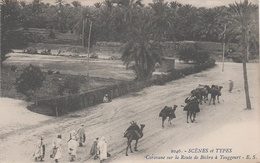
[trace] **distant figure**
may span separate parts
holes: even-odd
[[[105,162],[103,161],[107,159],[107,144],[105,140],[105,139],[104,135],[103,138],[102,136],[99,142],[98,141],[97,148],[98,148],[100,153],[99,157],[100,159],[100,163],[101,163]]]
[[[53,143],[53,149],[52,149],[50,157],[55,159],[55,163],[58,163],[58,160],[60,160],[62,156],[61,141],[61,137],[62,139],[61,135],[58,135],[54,142]]]
[[[106,93],[103,99],[103,103],[107,103],[113,101],[108,97],[108,93],[107,95]]]
[[[58,49],[58,54],[57,54],[58,56],[61,52],[61,48]]]
[[[83,147],[83,143],[84,143],[86,138],[85,135],[84,124],[81,124],[81,126],[77,133],[78,133],[79,137],[79,147]]]
[[[36,162],[37,161],[39,160],[42,161],[44,160],[45,152],[45,146],[43,142],[43,138],[41,135],[40,140],[38,140],[36,144],[36,148],[34,152],[33,156]]]
[[[74,160],[76,159],[77,147],[76,134],[74,130],[70,133],[70,138],[68,142],[68,151],[70,158],[70,162],[76,161]]]
[[[98,142],[99,138],[96,138],[93,142],[90,152],[90,155],[95,157],[93,158],[96,159],[100,156],[97,155],[99,155],[99,151],[97,147]]]
[[[234,85],[234,82],[231,80],[229,80],[229,92],[231,93],[233,89]]]

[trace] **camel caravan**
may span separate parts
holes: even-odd
[[[215,106],[216,97],[219,104],[219,96],[221,96],[221,92],[222,86],[213,85],[210,87],[207,85],[199,85],[196,89],[192,90],[189,96],[184,101],[186,104],[183,110],[187,112],[187,123],[189,123],[189,118],[192,123],[196,123],[195,119],[196,117],[196,113],[200,112],[199,106],[204,100],[204,104],[208,100],[210,106],[212,99]],[[131,144],[134,139],[135,141],[134,151],[138,151],[137,148],[138,142],[143,136],[143,130],[145,126],[144,124],[140,124],[140,128],[136,122],[132,121],[127,129],[124,133],[124,138],[127,138],[127,144],[126,151],[125,155],[128,156],[128,148],[132,154],[133,152]],[[70,134],[70,138],[68,142],[69,154],[70,158],[70,162],[76,161],[77,142],[79,139],[79,147],[83,147],[83,143],[85,142],[85,131],[83,128],[84,124],[81,124],[81,128],[77,132],[73,130]],[[112,155],[107,152],[107,145],[103,136],[100,141],[97,137],[95,141],[94,141],[90,151],[90,155],[95,157],[94,159],[100,158],[100,162],[102,162],[106,159]],[[162,128],[164,128],[164,122],[168,117],[168,122],[171,126],[173,120],[176,116],[175,112],[178,106],[174,105],[173,107],[166,106],[160,111],[159,115],[162,119]],[[57,150],[61,148],[61,135],[58,135],[57,140],[54,142],[50,157],[55,159],[55,162],[58,162],[59,159],[61,159],[61,151]],[[45,147],[42,136],[41,139],[37,145],[33,157],[37,161],[43,161],[45,153]],[[208,97],[209,93],[211,95],[210,100]],[[228,91],[231,92],[233,87],[233,83],[232,88]]]
[[[199,105],[203,105],[202,100],[205,104],[208,100],[210,106],[212,100],[214,105],[216,104],[215,102],[217,98],[218,103],[220,103],[219,98],[220,95],[221,97],[221,89],[224,87],[216,85],[212,85],[211,87],[207,85],[203,85],[199,84],[197,88],[192,90],[189,96],[184,101],[186,104],[183,109],[183,110],[187,112],[187,123],[189,123],[189,118],[192,123],[196,123],[195,119],[196,117],[196,113],[200,112],[200,111]],[[128,156],[128,148],[130,148],[130,152],[133,153],[132,149],[131,144],[134,139],[135,141],[135,145],[134,150],[138,152],[137,148],[138,140],[142,138],[143,136],[143,130],[145,126],[144,124],[140,124],[140,128],[136,122],[132,121],[130,126],[127,129],[124,134],[124,137],[127,138],[126,156]],[[159,115],[162,119],[162,128],[164,128],[164,122],[168,117],[168,122],[171,126],[172,122],[171,121],[176,117],[175,110],[179,106],[175,105],[172,107],[166,106],[160,111]],[[208,97],[210,93],[210,100]]]
[[[202,102],[203,100],[205,104],[208,100],[210,106],[212,100],[214,105],[216,104],[215,102],[217,98],[218,102],[219,103],[220,103],[219,98],[220,95],[221,97],[221,89],[224,87],[216,85],[212,85],[211,87],[207,85],[203,85],[199,84],[199,86],[195,89],[192,90],[189,97],[188,96],[185,100],[186,105],[185,105],[183,110],[187,112],[187,123],[189,123],[188,117],[193,124],[195,122],[196,114],[196,113],[200,112],[199,104],[203,105],[202,104]],[[174,105],[174,107],[165,106],[161,111],[159,114],[159,117],[162,117],[162,128],[164,128],[164,122],[167,118],[168,116],[168,121],[171,125],[171,120],[175,118],[176,118],[175,111],[178,106],[176,105]],[[208,96],[211,95],[209,100]]]

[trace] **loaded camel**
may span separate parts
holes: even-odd
[[[127,138],[126,156],[128,156],[128,148],[130,148],[131,153],[133,152],[131,146],[132,141],[134,140],[136,141],[135,144],[134,150],[137,151],[138,151],[137,148],[138,140],[143,137],[143,129],[145,126],[144,124],[140,124],[140,129],[139,126],[135,123],[137,122],[132,121],[134,122],[131,122],[131,126],[125,131],[124,136],[125,137]]]
[[[203,99],[205,104],[208,99],[208,95],[210,90],[210,87],[207,85],[203,85],[199,84],[198,88],[195,89],[191,91],[192,94],[197,97],[197,100],[198,98],[201,105],[202,103],[202,101]]]
[[[192,93],[191,96],[186,98],[185,100],[186,106],[184,107],[184,111],[187,111],[187,123],[189,123],[189,122],[188,118],[190,117],[191,122],[194,123],[195,121],[197,111],[198,112],[200,112],[199,104],[199,100],[196,96],[195,97]]]
[[[175,118],[176,118],[175,111],[178,106],[176,105],[174,105],[174,108],[166,106],[163,108],[159,114],[159,117],[162,117],[162,128],[164,128],[164,122],[167,118],[168,117],[169,117],[168,121],[171,125],[171,120]]]
[[[211,96],[209,103],[210,106],[212,98],[213,100],[213,105],[215,105],[216,96],[219,104],[220,103],[219,98],[220,95],[221,97],[221,90],[223,87],[222,86],[212,85],[210,89],[210,92],[208,92],[212,95]]]

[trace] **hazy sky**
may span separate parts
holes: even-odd
[[[196,7],[205,7],[210,8],[212,7],[226,5],[234,3],[235,1],[240,2],[240,0],[175,0],[178,2],[184,4],[191,4]],[[97,2],[102,2],[105,0],[77,0],[80,1],[82,5],[92,5]],[[54,0],[41,0],[42,2],[47,3],[53,4],[56,1]],[[153,2],[153,0],[143,0],[143,3],[147,4]],[[249,0],[249,2],[251,2],[255,4],[257,4],[260,2],[257,0]],[[65,2],[70,3],[76,0],[65,0]],[[167,2],[176,1],[174,0],[164,0]],[[26,1],[30,2],[33,0],[28,0]]]

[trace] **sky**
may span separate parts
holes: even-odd
[[[240,0],[164,0],[167,2],[176,1],[183,4],[191,4],[196,7],[202,7],[211,8],[217,6],[224,6],[222,5],[228,6],[228,4],[231,4],[235,2],[240,2]],[[102,2],[105,0],[78,0],[76,1],[80,1],[82,5],[90,5],[90,6],[97,2]],[[41,2],[47,3],[54,4],[55,0],[41,0]],[[152,0],[142,0],[143,3],[147,5],[148,3],[152,3],[154,1]],[[260,3],[259,2],[258,0],[249,0],[249,2],[256,4]],[[65,0],[65,2],[70,3],[76,0]],[[25,0],[29,2],[33,0]]]

